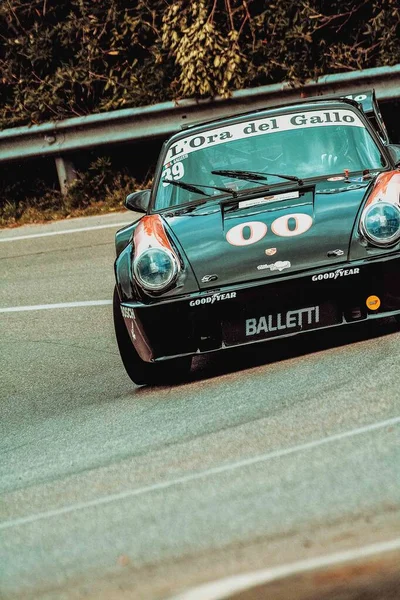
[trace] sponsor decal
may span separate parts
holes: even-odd
[[[241,208],[245,208],[264,204],[270,202],[274,201],[278,201],[290,199],[299,198],[299,192],[289,192],[270,196],[266,196],[262,198],[248,200],[239,202],[238,207]]]
[[[380,298],[375,295],[372,295],[368,297],[366,301],[366,304],[369,309],[373,311],[378,310],[381,304],[381,302]]]
[[[349,269],[337,269],[337,270],[313,276],[311,277],[312,281],[320,281],[329,279],[333,279],[335,280],[339,278],[349,276],[356,275],[360,273],[360,268],[351,268]]]
[[[334,176],[336,177],[331,177],[327,178],[327,181],[340,181],[345,179],[345,177],[343,176]]]
[[[276,254],[277,252],[277,248],[268,248],[265,250],[265,254],[268,256],[271,256]]]
[[[164,168],[166,168],[171,167],[174,163],[178,162],[187,158],[187,154],[183,154],[185,155],[182,155],[173,159],[169,162],[164,164]]]
[[[335,257],[343,256],[344,255],[344,251],[340,249],[336,249],[327,252],[327,256],[330,257],[334,256]]]
[[[211,296],[204,297],[189,301],[189,306],[196,307],[201,305],[212,304],[222,301],[231,299],[236,298],[236,292],[229,292],[225,293],[216,293]]]
[[[135,313],[133,308],[123,306],[122,304],[121,307],[121,312],[123,317],[126,318],[135,320]]]
[[[206,275],[201,278],[201,282],[206,283],[214,281],[218,279],[218,277],[216,274],[212,274],[210,275]]]
[[[258,318],[251,318],[247,319],[245,325],[246,337],[257,335],[261,333],[266,333],[290,329],[304,326],[317,325],[320,320],[320,311],[319,306],[313,306],[311,307],[289,311],[286,313],[281,313],[265,315]]]
[[[322,127],[339,125],[361,127],[365,127],[357,115],[350,109],[340,109],[336,110],[321,110],[307,111],[264,118],[254,119],[250,121],[228,125],[198,134],[192,135],[176,141],[168,150],[165,160],[165,166],[177,157],[181,160],[190,153],[234,140],[248,138],[260,135],[271,134],[277,131],[283,131],[294,130],[312,127]]]
[[[318,191],[319,194],[334,194],[348,191],[353,190],[364,188],[366,187],[365,183],[355,184],[357,183],[349,183],[349,184],[344,187],[345,186],[334,188],[327,188],[319,190]]]
[[[127,323],[127,326],[130,330],[131,337],[134,342],[136,340],[135,327],[135,313],[133,308],[121,305],[121,311],[122,315],[125,319],[129,319],[129,323]]]
[[[265,264],[259,265],[257,266],[257,270],[261,270],[268,269],[271,271],[281,271],[283,270],[291,267],[291,265],[290,261],[277,261],[277,262],[270,264]]]

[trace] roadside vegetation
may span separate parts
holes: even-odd
[[[118,170],[113,168],[110,158],[102,157],[93,161],[85,171],[77,173],[77,178],[69,187],[67,195],[62,195],[60,191],[41,178],[35,178],[32,185],[30,172],[26,179],[20,175],[20,168],[16,167],[12,172],[7,174],[9,180],[15,175],[15,182],[11,184],[3,191],[0,212],[0,227],[12,226],[80,216],[86,216],[108,212],[123,210],[123,202],[127,194],[132,191],[151,186],[151,181],[148,177],[143,181],[139,182],[126,170]]]
[[[397,0],[303,0],[298,3],[288,0],[261,2],[253,0],[16,0],[0,0],[0,129],[41,123],[49,121],[185,98],[227,97],[234,90],[290,80],[295,86],[306,79],[328,74],[400,63],[400,12]],[[69,194],[63,198],[51,183],[36,178],[10,177],[13,168],[7,170],[0,186],[0,224],[19,223],[42,214],[43,218],[92,210],[92,204],[109,209],[120,206],[131,174],[103,164],[93,163],[72,187]],[[97,187],[93,179],[99,171],[107,173],[107,187]]]

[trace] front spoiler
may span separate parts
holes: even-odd
[[[295,335],[299,333],[400,314],[400,257],[397,253],[377,258],[342,264],[328,268],[278,276],[267,281],[252,282],[212,289],[178,297],[158,300],[146,305],[138,302],[125,302],[120,306],[132,341],[141,358],[146,361],[160,361],[180,356],[200,354]],[[320,310],[324,310],[328,307],[326,323],[319,314]],[[304,319],[292,315],[300,312],[304,313]],[[316,324],[316,313],[320,320]],[[254,334],[256,325],[259,331]]]

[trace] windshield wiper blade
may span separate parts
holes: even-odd
[[[268,173],[270,172],[264,174],[268,176],[273,176],[288,180],[297,182],[300,186],[303,185],[303,180],[300,178],[294,175],[279,174],[273,173]]]
[[[252,171],[240,170],[214,170],[210,172],[213,174],[246,180],[253,179],[256,181],[266,181],[267,179],[266,175],[262,173]]]
[[[229,188],[225,188],[214,186],[210,186],[198,184],[193,184],[184,182],[180,180],[163,179],[162,181],[166,183],[174,185],[183,189],[209,197],[213,195],[205,192],[200,188],[211,189],[216,190],[225,193],[229,193],[236,197],[237,195],[236,191]]]
[[[225,176],[247,180],[262,181],[267,181],[268,176],[273,176],[288,180],[297,182],[299,185],[303,185],[303,180],[296,176],[292,175],[288,175],[272,173],[264,173],[255,171],[239,170],[214,170],[210,172],[213,174]]]

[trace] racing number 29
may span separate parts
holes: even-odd
[[[226,239],[231,245],[238,246],[245,246],[254,244],[262,239],[267,233],[268,228],[266,224],[260,221],[251,221],[239,224],[229,229],[226,235]],[[296,213],[279,217],[272,222],[271,227],[271,231],[276,235],[280,237],[292,237],[300,235],[304,233],[312,226],[313,220],[311,216],[303,213]]]
[[[167,179],[179,180],[180,179],[184,176],[184,166],[182,162],[177,162],[172,165],[173,166],[166,167],[162,174],[162,179],[166,178]],[[171,184],[168,183],[163,181],[162,185],[165,187]]]

